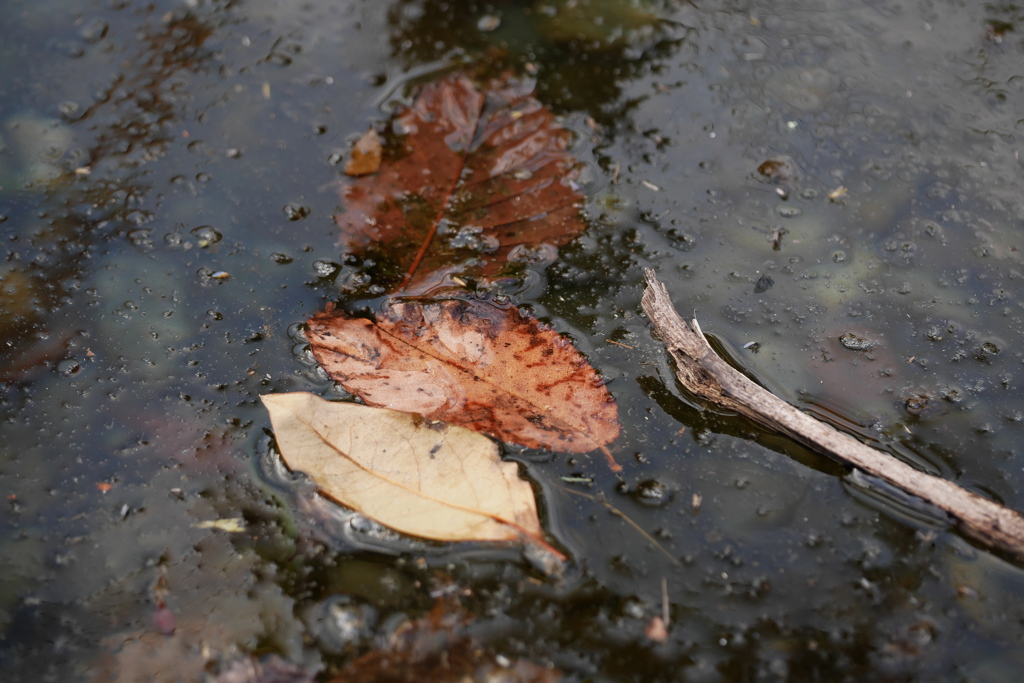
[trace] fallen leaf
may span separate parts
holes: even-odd
[[[582,198],[576,182],[582,168],[567,150],[572,137],[531,94],[532,84],[507,78],[490,82],[481,93],[466,75],[456,74],[423,86],[412,105],[396,113],[391,128],[396,138],[386,146],[379,172],[346,183],[341,191],[345,212],[335,217],[347,249],[357,258],[377,264],[372,283],[392,291],[423,292],[457,271],[473,277],[494,278],[517,263],[552,259],[554,248],[565,244],[585,228],[578,210]]]
[[[111,483],[103,482],[98,482],[95,484],[97,489],[103,493],[107,493],[112,487]]]
[[[393,301],[374,322],[329,309],[309,319],[307,335],[313,354],[329,376],[369,404],[422,415],[428,419],[449,422],[530,447],[569,452],[585,452],[604,447],[619,435],[617,405],[595,371],[572,345],[555,332],[513,308],[506,308],[481,300],[450,300],[426,303]]]
[[[226,518],[222,519],[203,521],[191,525],[195,528],[202,529],[215,529],[231,533],[240,533],[245,531],[245,526],[244,519],[240,518]]]
[[[437,540],[519,541],[525,536],[548,548],[543,538],[531,484],[519,478],[516,464],[501,461],[495,442],[466,429],[441,423],[430,423],[414,415],[348,403],[331,403],[306,392],[261,396],[270,416],[281,455],[289,468],[309,474],[323,494],[401,533]]]
[[[360,139],[353,148],[350,158],[345,167],[345,173],[350,176],[359,176],[371,174],[377,172],[381,164],[382,158],[382,147],[380,139],[376,131],[371,128]]]
[[[382,648],[369,652],[347,665],[330,683],[340,683],[372,681],[378,683],[419,683],[424,680],[433,683],[462,683],[466,681],[500,681],[504,683],[554,683],[562,679],[560,672],[521,659],[513,661],[484,647],[466,632],[472,619],[463,611],[456,598],[440,599],[429,614],[412,622],[405,622],[390,635]]]

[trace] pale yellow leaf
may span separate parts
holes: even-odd
[[[192,525],[194,528],[205,529],[216,529],[231,533],[240,533],[245,531],[245,526],[243,518],[225,518],[222,519],[198,522]]]
[[[388,527],[413,536],[446,541],[463,540],[509,541],[527,536],[543,544],[533,491],[528,482],[519,478],[516,464],[500,461],[496,444],[480,434],[460,427],[425,420],[416,415],[348,403],[331,403],[311,394],[301,392],[261,396],[271,418],[278,445],[288,468],[308,474],[324,494]]]

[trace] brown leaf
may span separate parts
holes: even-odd
[[[471,620],[454,599],[440,600],[430,614],[401,626],[391,635],[383,648],[370,652],[347,665],[330,683],[350,683],[372,681],[376,683],[419,683],[423,681],[434,683],[462,683],[466,681],[501,681],[505,683],[554,683],[562,678],[557,670],[542,667],[525,660],[511,660],[497,655],[480,644],[465,631]]]
[[[350,176],[361,176],[376,173],[382,163],[382,147],[380,139],[376,131],[371,128],[367,133],[363,135],[353,148],[350,158],[345,167],[345,173]]]
[[[400,302],[391,304],[374,322],[329,310],[309,319],[307,335],[314,356],[330,376],[367,403],[413,413],[459,425],[529,447],[582,453],[603,447],[619,435],[617,404],[592,368],[573,346],[556,333],[516,310],[477,300],[445,300],[430,303]]]
[[[385,158],[377,174],[352,181],[341,189],[345,212],[336,217],[346,248],[357,256],[383,264],[373,281],[393,291],[422,292],[456,272],[475,277],[494,278],[517,262],[546,257],[544,245],[563,246],[585,227],[578,212],[581,195],[576,184],[581,168],[567,150],[571,136],[530,93],[530,86],[508,78],[492,82],[481,93],[466,75],[456,74],[424,86],[412,106],[398,111],[391,125],[397,139],[385,146]]]
[[[543,538],[531,485],[518,477],[517,465],[501,461],[495,442],[466,429],[438,423],[430,424],[414,415],[348,403],[329,402],[306,392],[263,396],[283,459],[291,469],[305,472],[314,479],[320,491],[344,505],[402,533],[438,540],[520,541],[525,536],[549,549]]]

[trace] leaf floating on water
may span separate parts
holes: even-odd
[[[576,182],[582,168],[567,150],[572,137],[531,94],[532,84],[507,78],[489,83],[482,93],[466,75],[456,74],[424,86],[411,107],[398,111],[390,127],[398,138],[387,145],[378,173],[348,182],[341,191],[345,212],[335,217],[347,249],[360,259],[385,264],[373,281],[394,291],[421,292],[442,281],[450,273],[462,272],[473,277],[493,278],[523,260],[550,258],[551,249],[565,244],[585,228],[578,210],[582,198]]]
[[[360,139],[353,148],[350,158],[345,167],[345,173],[350,176],[361,176],[376,173],[382,163],[382,147],[380,139],[376,131],[371,128]]]
[[[348,403],[331,403],[306,392],[261,396],[271,418],[278,445],[288,468],[307,473],[325,495],[401,533],[443,541],[521,541],[524,536],[546,547],[537,514],[533,488],[518,476],[517,465],[500,460],[496,444],[482,435],[456,426],[427,422],[418,416]]]
[[[371,405],[381,406],[459,425],[529,447],[569,452],[586,452],[601,448],[616,439],[620,430],[616,403],[594,370],[568,341],[518,311],[477,300],[445,300],[430,303],[400,302],[391,304],[374,322],[329,310],[309,319],[307,335],[314,356],[330,377]]]

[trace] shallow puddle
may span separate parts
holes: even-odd
[[[1024,12],[1011,4],[754,2],[750,3],[607,0],[211,2],[83,2],[73,8],[53,2],[10,2],[0,25],[0,489],[6,503],[0,535],[0,664],[7,680],[238,680],[239,663],[327,681],[408,621],[423,626],[444,595],[458,595],[475,651],[506,673],[520,660],[578,681],[1018,680],[1024,579],[1020,563],[973,546],[927,509],[743,419],[708,408],[685,394],[640,308],[644,267],[655,268],[684,317],[694,312],[706,334],[747,373],[788,401],[921,469],[1024,511],[1021,258]],[[363,314],[378,310],[371,267],[340,253],[338,182],[353,143],[412,98],[413,88],[463,63],[536,78],[536,95],[574,135],[571,150],[584,165],[587,230],[566,246],[537,251],[502,293],[567,336],[602,375],[619,406],[623,434],[610,447],[623,472],[610,472],[601,453],[576,455],[502,446],[538,491],[544,529],[570,559],[558,576],[520,549],[439,544],[407,538],[315,497],[313,483],[281,466],[259,394],[298,391],[349,401],[312,360],[301,326],[329,302]],[[652,637],[652,620],[668,611],[667,637]]]

